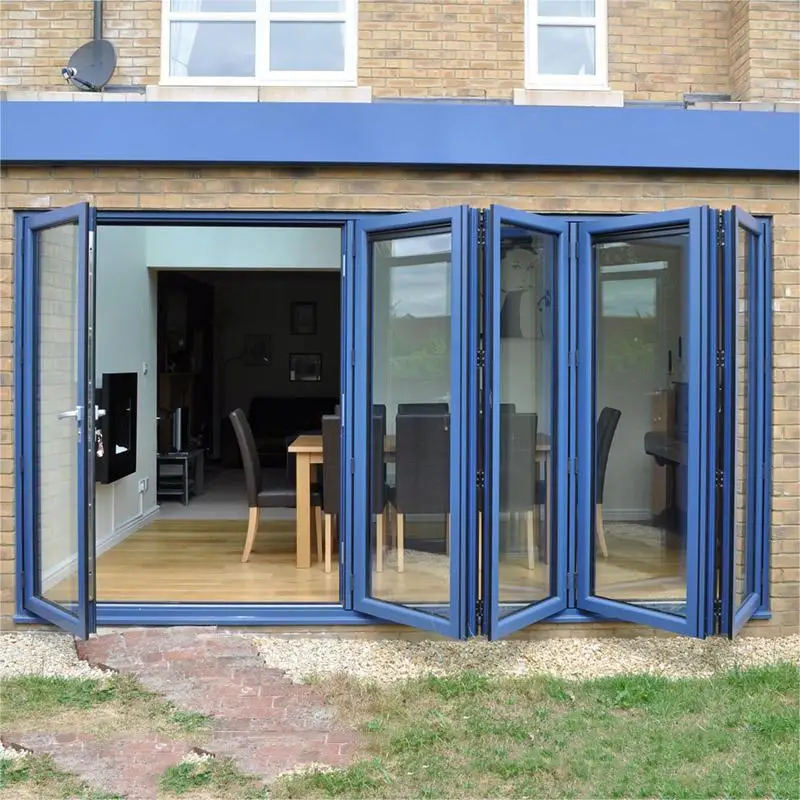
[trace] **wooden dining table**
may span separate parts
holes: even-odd
[[[312,512],[311,503],[311,489],[313,473],[323,462],[323,438],[321,434],[305,434],[297,437],[288,448],[288,452],[294,455],[296,463],[296,566],[300,569],[307,569],[311,567],[312,532],[311,525]],[[536,461],[544,463],[546,488],[545,517],[545,530],[550,532],[551,463],[551,450],[550,437],[540,433],[537,438],[536,453]],[[393,457],[395,446],[395,436],[386,436],[384,449],[389,457]]]

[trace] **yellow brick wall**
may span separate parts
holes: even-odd
[[[750,75],[749,100],[800,100],[800,2],[796,0],[750,0],[749,9]]]
[[[694,173],[643,173],[499,171],[491,172],[331,168],[296,170],[222,166],[195,169],[178,167],[67,167],[41,168],[7,167],[0,174],[4,191],[0,223],[0,525],[2,544],[0,551],[0,617],[7,624],[13,609],[14,536],[12,422],[12,291],[13,209],[48,209],[87,199],[102,209],[161,209],[376,210],[399,211],[462,203],[483,207],[496,202],[536,212],[639,213],[708,203],[719,208],[738,204],[754,213],[774,215],[774,479],[771,574],[774,619],[749,625],[748,632],[770,634],[796,632],[800,613],[800,353],[800,224],[797,180],[787,176],[701,175]],[[631,633],[640,630],[627,625],[582,627],[581,635],[612,631]],[[531,634],[570,635],[571,629],[555,626],[536,627]]]
[[[685,92],[733,93],[736,99],[800,99],[797,35],[800,30],[800,2],[788,0],[609,0],[609,87],[623,91],[629,100],[680,100]],[[374,97],[466,97],[509,100],[513,89],[524,84],[524,0],[466,0],[443,2],[424,0],[361,0],[359,4],[359,85],[372,87]],[[92,37],[92,0],[1,0],[0,5],[0,87],[27,90],[71,90],[59,75],[73,51]],[[119,85],[150,85],[159,83],[160,65],[161,0],[104,0],[104,34],[117,47],[118,65],[111,83]]]
[[[647,100],[680,100],[686,92],[726,93],[729,89],[729,20],[731,3],[727,0],[712,2],[705,0],[609,0],[609,82],[612,89],[623,90],[626,99]]]

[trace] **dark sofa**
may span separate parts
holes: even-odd
[[[314,433],[321,434],[321,419],[323,415],[333,413],[339,401],[338,397],[254,397],[246,411],[256,442],[260,462],[263,467],[284,468],[286,464],[286,442],[303,433]],[[226,428],[231,428],[228,421]],[[238,461],[238,453],[234,452]]]

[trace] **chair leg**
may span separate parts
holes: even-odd
[[[398,512],[397,517],[397,572],[404,572],[404,514]]]
[[[376,572],[383,572],[384,542],[385,516],[385,509],[376,516]]]
[[[537,544],[536,527],[536,516],[537,512],[533,510],[526,511],[527,543],[528,570],[535,570],[535,549]]]
[[[325,514],[325,556],[324,571],[329,574],[332,570],[331,563],[332,537],[332,515],[329,514]]]
[[[322,540],[323,534],[323,525],[322,510],[321,506],[315,506],[315,523],[317,561],[322,562],[323,558],[323,544]]]
[[[608,557],[608,550],[604,532],[603,515],[603,504],[597,504],[596,507],[595,523],[597,540],[603,557]]]
[[[249,512],[248,531],[247,529],[246,540],[241,562],[244,563],[248,561],[254,542],[259,523],[259,507],[250,507]]]

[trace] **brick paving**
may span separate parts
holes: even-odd
[[[8,733],[8,739],[39,753],[49,753],[60,768],[75,774],[96,788],[120,794],[131,800],[155,799],[159,776],[196,745],[221,757],[230,756],[240,769],[267,780],[294,766],[316,762],[342,767],[351,760],[357,745],[356,733],[338,724],[319,692],[308,686],[293,684],[279,671],[266,669],[248,637],[209,628],[168,628],[126,631],[101,635],[77,644],[79,656],[94,665],[102,665],[135,677],[145,688],[163,695],[181,710],[198,712],[213,716],[211,731],[194,739],[172,740],[154,734],[124,735],[102,741],[90,734]]]

